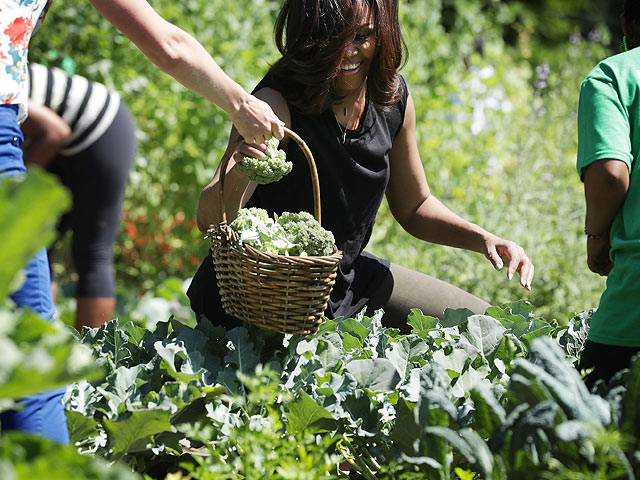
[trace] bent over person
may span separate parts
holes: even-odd
[[[72,194],[72,209],[61,218],[58,225],[59,238],[70,229],[72,233],[72,257],[78,276],[75,296],[77,300],[76,327],[79,331],[85,326],[94,328],[111,319],[115,305],[115,285],[113,263],[113,247],[119,227],[123,197],[136,150],[135,126],[130,112],[118,94],[99,83],[90,81],[79,75],[69,76],[60,69],[29,63],[29,116],[22,126],[25,137],[25,164],[38,165],[57,175]]]

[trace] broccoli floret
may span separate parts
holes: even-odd
[[[286,233],[287,237],[295,246],[289,250],[289,255],[306,256],[317,256],[330,255],[333,251],[333,246],[335,242],[333,234],[321,226],[309,212],[290,213],[292,212],[284,212],[277,219],[277,223],[283,227]]]
[[[278,149],[278,140],[272,138],[266,141],[267,147],[264,160],[251,157],[246,157],[238,164],[238,168],[251,180],[261,184],[265,184],[278,181],[292,171],[292,162],[286,160],[286,153],[282,150]]]

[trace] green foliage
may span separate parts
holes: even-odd
[[[72,334],[62,324],[43,321],[35,313],[24,310],[12,311],[0,310],[0,343],[3,354],[3,360],[0,364],[0,399],[11,399],[49,389],[57,388],[82,378],[95,379],[103,373],[97,366],[89,350],[78,343]]]
[[[203,321],[194,329],[173,319],[158,323],[155,331],[141,330],[129,323],[120,326],[116,319],[99,329],[83,331],[83,340],[93,348],[110,372],[104,382],[93,385],[84,382],[74,385],[67,398],[67,406],[75,423],[85,435],[74,438],[83,448],[109,457],[126,459],[139,470],[151,474],[160,465],[169,465],[169,470],[186,470],[196,478],[281,478],[320,478],[334,466],[337,460],[324,451],[332,440],[324,439],[318,443],[313,435],[305,431],[285,435],[276,405],[287,402],[287,394],[279,389],[276,372],[261,368],[274,354],[275,338],[282,342],[282,337],[239,329],[226,331]],[[119,355],[113,347],[115,337],[119,339]],[[83,416],[92,421],[87,424],[80,421]]]
[[[520,302],[491,308],[488,315],[473,315],[463,310],[448,310],[441,321],[413,310],[409,322],[413,329],[408,336],[382,326],[382,310],[372,317],[326,320],[314,337],[290,337],[254,328],[220,329],[203,319],[195,327],[173,319],[156,322],[155,332],[113,321],[99,329],[83,331],[83,341],[94,350],[110,373],[103,382],[75,384],[65,399],[79,447],[98,455],[120,458],[151,478],[162,478],[168,472],[199,478],[325,478],[337,474],[337,464],[348,465],[366,479],[458,478],[569,478],[573,475],[593,473],[598,478],[633,478],[637,445],[636,391],[625,387],[635,383],[640,363],[598,394],[588,391],[571,362],[575,361],[566,337],[581,337],[588,326],[589,313],[570,319],[571,328],[538,317],[529,303]]]
[[[47,322],[41,319],[32,311],[11,309],[0,307],[0,342],[3,360],[0,364],[0,398],[7,407],[9,400],[46,389],[56,388],[84,377],[94,379],[101,374],[86,347],[79,345],[71,333],[60,324]],[[32,170],[28,176],[11,177],[0,180],[0,235],[6,243],[0,255],[0,304],[4,304],[10,291],[25,279],[19,273],[29,259],[52,239],[56,216],[65,209],[69,201],[69,195],[53,177],[38,170]]]
[[[0,235],[3,239],[4,247],[0,254],[0,301],[4,300],[15,285],[15,278],[30,258],[53,239],[54,234],[55,220],[69,205],[69,194],[53,177],[35,168],[28,177],[21,175],[0,179]]]
[[[69,195],[52,177],[37,170],[33,170],[25,177],[4,179],[0,184],[0,233],[6,244],[0,259],[0,350],[2,354],[0,365],[0,411],[18,407],[13,400],[45,390],[59,388],[76,381],[97,380],[102,377],[103,372],[86,346],[79,344],[72,332],[59,322],[47,322],[30,310],[9,308],[6,296],[16,285],[15,279],[22,280],[18,272],[30,258],[50,240],[57,215],[68,206]],[[37,478],[60,479],[132,480],[140,477],[121,465],[109,466],[107,462],[78,454],[74,448],[59,445],[47,439],[18,432],[2,431],[0,437],[0,478],[8,480],[25,480]]]
[[[284,150],[278,149],[278,140],[273,138],[266,141],[267,147],[264,158],[245,157],[238,165],[238,169],[244,173],[250,180],[262,184],[266,184],[276,182],[283,178],[286,175],[291,172],[293,166],[292,162],[286,160],[286,154]]]
[[[140,480],[140,476],[130,471],[127,467],[120,464],[109,464],[104,460],[77,453],[73,447],[63,446],[44,438],[17,432],[5,432],[0,438],[0,477],[6,480],[31,480],[35,479],[64,480]]]

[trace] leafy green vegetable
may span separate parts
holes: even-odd
[[[328,255],[332,253],[335,240],[333,234],[321,226],[312,215],[306,212],[292,213],[286,212],[272,220],[264,209],[253,207],[239,210],[237,218],[231,223],[231,227],[237,232],[240,238],[240,243],[249,243],[263,252],[285,255],[305,256]]]
[[[231,227],[238,233],[240,244],[248,243],[258,249],[267,253],[280,254],[286,255],[295,245],[287,238],[284,228],[269,217],[267,211],[260,208],[252,207],[239,210],[237,218],[231,223]]]
[[[537,318],[530,303],[519,302],[489,309],[490,315],[474,315],[464,310],[448,310],[443,320],[424,316],[418,309],[411,312],[412,335],[404,335],[382,325],[384,312],[328,321],[314,337],[281,336],[255,328],[238,327],[228,331],[216,328],[203,317],[196,326],[173,320],[155,322],[155,331],[138,331],[115,320],[99,329],[82,331],[82,339],[101,359],[109,374],[96,384],[81,382],[70,387],[66,400],[74,442],[87,453],[128,462],[133,469],[153,479],[158,468],[188,472],[193,480],[244,478],[321,478],[345,458],[362,478],[379,480],[454,479],[457,472],[467,472],[467,478],[538,480],[548,478],[633,479],[638,466],[638,420],[637,409],[640,360],[621,376],[607,397],[588,391],[571,361],[579,344],[565,341],[576,328]],[[590,316],[584,314],[581,325],[586,328]]]
[[[261,184],[266,184],[278,181],[286,175],[291,172],[293,166],[292,162],[286,160],[286,153],[282,150],[278,148],[278,139],[272,138],[265,142],[267,146],[264,158],[258,158],[245,156],[243,160],[238,164],[238,168],[251,180]]]
[[[73,447],[58,444],[46,438],[19,432],[4,432],[0,439],[0,478],[7,480],[45,479],[50,480],[78,480],[82,479],[103,480],[141,480],[142,476],[133,472],[125,465],[117,463],[108,462],[104,459],[78,453]]]

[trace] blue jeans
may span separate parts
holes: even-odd
[[[20,430],[40,435],[63,444],[69,444],[67,423],[62,398],[66,389],[62,388],[25,397],[18,402],[22,409],[6,411],[0,414],[0,429],[5,430]],[[25,267],[26,281],[11,297],[18,307],[28,308],[36,312],[43,319],[51,321],[55,310],[52,298],[49,264],[45,248],[42,248]],[[17,106],[9,105],[0,105],[0,179],[26,172],[20,147],[23,137],[17,121]]]

